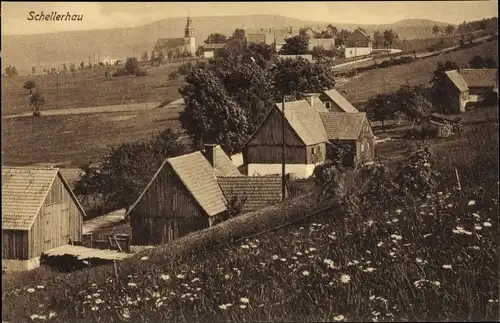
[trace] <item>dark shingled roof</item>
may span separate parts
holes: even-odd
[[[463,69],[458,71],[464,80],[468,87],[495,87],[497,83],[497,69]]]
[[[185,39],[183,38],[159,38],[156,43],[154,47],[154,52],[159,52],[164,50],[173,49],[179,47],[183,47],[185,44]]]
[[[320,113],[321,119],[329,141],[337,139],[344,140],[358,140],[362,130],[363,124],[366,120],[366,113],[361,112],[355,113],[331,112],[326,113]]]
[[[271,205],[275,204],[281,201],[282,180],[280,176],[233,176],[231,177],[218,177],[217,179],[225,197],[229,201],[235,196],[245,199],[242,211],[246,212],[256,210]]]

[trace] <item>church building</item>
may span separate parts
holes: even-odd
[[[194,29],[191,18],[188,16],[186,25],[185,29],[185,33],[183,38],[159,38],[156,43],[153,50],[153,55],[157,58],[161,51],[165,58],[172,59],[189,56],[195,56],[196,48],[195,42]]]

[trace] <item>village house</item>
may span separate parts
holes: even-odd
[[[359,111],[347,100],[335,89],[332,89],[322,92],[319,98],[325,105],[328,110],[332,112],[358,113]]]
[[[263,178],[256,182],[248,177],[241,174],[220,146],[207,144],[203,153],[199,151],[176,157],[166,159],[127,214],[131,219],[133,245],[160,245],[179,238],[191,232],[210,227],[228,217],[232,211],[230,207],[233,198],[244,199],[244,211],[252,210],[281,200],[281,178]],[[244,181],[249,178],[249,182]]]
[[[372,52],[372,42],[371,38],[365,30],[361,28],[357,28],[350,34],[346,40],[345,46],[344,50],[345,58],[350,58],[354,57],[370,55]]]
[[[448,114],[457,114],[465,112],[466,108],[469,103],[473,104],[483,102],[487,97],[493,95],[497,100],[498,96],[498,73],[496,69],[458,69],[456,70],[446,71],[447,81],[447,89],[453,99],[453,101],[449,108]]]
[[[216,58],[219,56],[220,52],[224,50],[226,45],[225,43],[215,43],[209,44],[205,43],[202,47],[203,47],[203,58],[208,59]]]
[[[82,224],[85,217],[85,212],[60,172],[58,168],[24,167],[12,167],[2,166],[2,269],[7,271],[18,270],[29,270],[39,266],[42,253],[55,248],[75,242],[82,241]]]
[[[153,53],[155,57],[159,56],[160,52],[166,57],[175,57],[177,58],[183,56],[195,56],[196,50],[195,38],[194,33],[194,29],[191,18],[188,17],[185,29],[185,33],[183,38],[159,38],[154,46]]]
[[[248,44],[264,44],[272,46],[274,46],[275,41],[274,34],[271,28],[267,29],[260,28],[262,29],[258,30],[252,30],[248,29],[246,32],[246,39]]]
[[[309,38],[308,48],[311,52],[315,47],[321,47],[326,51],[332,51],[336,49],[335,44],[335,38]]]
[[[298,178],[306,178],[312,175],[316,166],[336,157],[336,152],[332,142],[339,140],[352,148],[352,155],[346,156],[344,160],[346,165],[355,167],[360,164],[372,162],[374,157],[374,136],[365,113],[330,112],[316,95],[307,95],[306,99],[285,103],[285,170],[287,174],[292,174]],[[245,145],[244,159],[248,175],[257,176],[281,173],[282,165],[282,149],[283,145],[282,132],[282,104],[278,103],[271,108],[261,124]]]

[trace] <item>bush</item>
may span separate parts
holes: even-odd
[[[144,76],[148,75],[147,71],[146,69],[138,68],[135,72],[135,76]]]
[[[179,73],[177,71],[173,71],[169,73],[168,78],[170,80],[177,80],[179,77]]]
[[[134,57],[132,58],[127,58],[127,60],[125,64],[125,71],[130,75],[135,74],[138,69],[139,69],[139,64],[137,60],[138,59]]]
[[[124,69],[126,68],[120,68],[115,72],[114,72],[112,76],[115,77],[126,76],[130,74]]]

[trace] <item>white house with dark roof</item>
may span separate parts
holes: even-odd
[[[195,231],[211,226],[227,217],[231,199],[235,197],[248,199],[249,203],[245,205],[244,211],[249,211],[266,203],[281,201],[281,183],[281,178],[263,178],[257,181],[242,175],[234,165],[231,160],[218,145],[205,145],[205,150],[167,159],[160,167],[127,214],[131,219],[133,245],[161,245]],[[244,183],[246,179],[250,179],[248,183]],[[260,198],[263,203],[257,203]]]
[[[458,69],[445,72],[449,85],[448,89],[455,100],[453,104],[450,108],[451,112],[455,114],[465,112],[468,103],[475,103],[483,101],[485,97],[490,94],[498,96],[498,73],[497,69]]]
[[[28,270],[38,267],[40,263],[40,256],[46,251],[78,241],[82,241],[82,224],[85,216],[85,212],[58,168],[26,167],[14,167],[2,166],[2,269],[7,271]]]
[[[307,100],[294,101],[285,103],[285,172],[299,178],[306,178],[312,175],[316,166],[336,157],[337,152],[332,148],[332,142],[338,140],[345,143],[351,147],[352,155],[345,158],[346,165],[351,166],[372,162],[374,157],[374,136],[365,113],[330,112],[323,104],[319,105],[314,103],[315,96],[308,96]],[[282,151],[283,147],[282,118],[282,104],[278,103],[271,108],[261,124],[245,144],[244,157],[248,175],[253,176],[259,176],[275,174],[282,174]],[[322,102],[318,98],[316,102]]]
[[[354,57],[370,55],[373,49],[372,46],[372,40],[369,34],[365,30],[361,28],[357,28],[349,35],[345,42],[345,46],[344,50],[345,58],[350,58]]]

